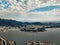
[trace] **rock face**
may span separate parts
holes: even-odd
[[[15,42],[11,41],[7,41],[4,39],[0,37],[0,45],[15,45]]]

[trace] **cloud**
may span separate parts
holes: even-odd
[[[59,9],[60,7],[60,5],[55,5],[57,6],[49,6],[38,8],[28,11],[31,12],[37,12],[42,11],[40,12],[49,11],[55,9]]]
[[[43,21],[41,22],[48,21],[59,21],[60,20],[59,16],[60,18],[60,10],[58,9],[54,9],[54,10],[43,12],[33,12],[29,13],[30,17],[30,22],[31,20],[34,21],[40,21],[38,22]]]
[[[7,18],[8,19],[18,20],[18,21],[33,21],[34,22],[34,21],[55,21],[56,20],[56,21],[59,21],[60,20],[60,9],[59,9],[59,6],[60,6],[60,1],[59,0],[27,0],[27,1],[26,0],[18,0],[17,2],[16,0],[5,0],[5,2],[7,2],[7,3],[3,3],[1,4],[1,1],[0,4],[1,6],[0,6],[0,18]],[[28,12],[28,11],[33,10],[35,11],[35,10],[37,10],[37,9],[39,10],[40,9],[40,11],[39,12]],[[4,7],[6,7],[5,9]],[[9,5],[9,4],[11,4]],[[38,8],[40,8],[38,9]],[[44,10],[42,11],[42,10]],[[8,8],[7,7],[8,7]],[[34,9],[35,9],[35,10]],[[45,9],[46,9],[46,10]],[[43,11],[44,11],[44,12]]]
[[[7,11],[7,12],[2,13],[3,16],[2,17],[0,16],[1,18],[5,18],[5,19],[13,19],[13,20],[24,21],[24,22],[27,21],[27,22],[31,22],[32,21],[33,22],[39,21],[39,22],[44,22],[44,21],[59,21],[60,20],[60,10],[59,9],[55,9],[56,10],[46,11],[46,12],[31,12],[31,13],[21,14],[19,12],[15,12],[15,11],[14,12],[13,11],[9,12]],[[13,12],[13,13],[12,13]],[[53,12],[53,13],[52,13]]]

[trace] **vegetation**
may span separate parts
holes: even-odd
[[[60,27],[60,23],[52,22],[21,22],[14,20],[2,19],[0,19],[0,26],[12,26],[16,27],[28,25],[38,25],[45,26],[56,27]]]

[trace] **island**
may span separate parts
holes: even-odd
[[[34,25],[25,25],[27,26],[20,27],[21,32],[22,31],[24,31],[27,32],[25,31],[30,32],[36,32],[45,31],[45,27],[44,26]]]

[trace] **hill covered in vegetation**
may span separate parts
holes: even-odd
[[[56,22],[58,23],[54,22],[22,22],[14,20],[2,19],[0,19],[0,26],[17,26],[15,27],[19,26],[30,25],[37,25],[46,26],[59,27],[60,27],[60,23]]]

